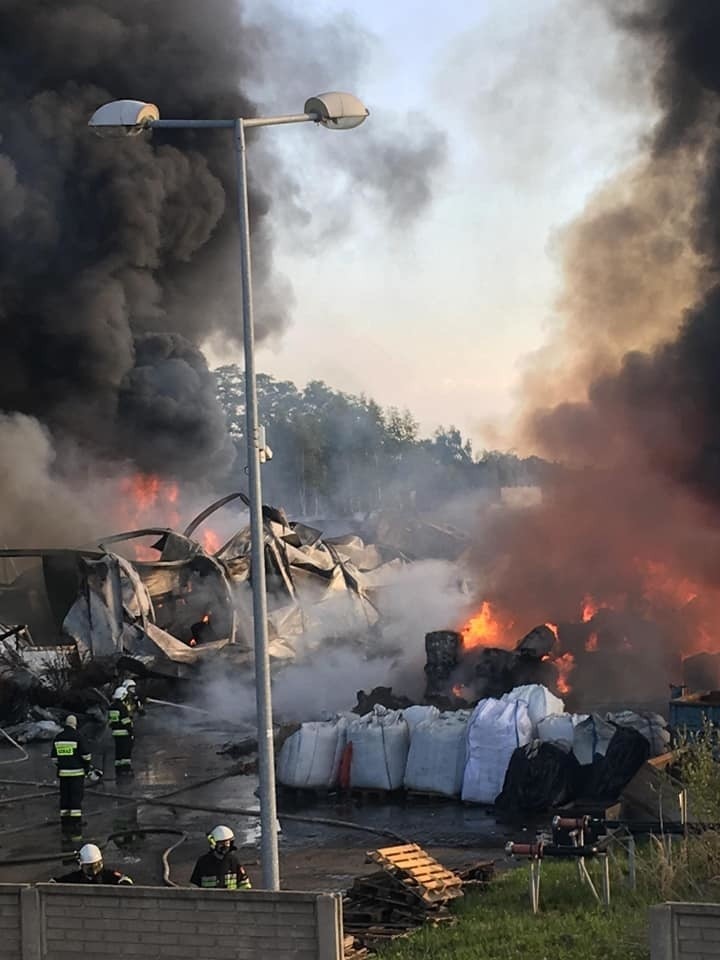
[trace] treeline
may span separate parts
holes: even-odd
[[[485,451],[476,457],[471,444],[454,426],[438,428],[431,438],[420,438],[418,423],[408,410],[382,409],[374,400],[334,390],[321,381],[312,381],[301,391],[295,384],[262,374],[257,376],[260,418],[274,457],[263,468],[264,501],[286,508],[289,514],[308,516],[335,514],[341,516],[388,508],[414,506],[420,510],[431,510],[440,502],[480,487],[496,493],[503,487],[541,485],[550,465],[537,458],[521,459],[512,454]],[[236,480],[242,487],[244,478],[244,375],[240,368],[232,364],[216,370],[218,396],[226,414],[230,433],[237,445]]]

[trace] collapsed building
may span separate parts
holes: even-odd
[[[47,667],[47,657],[61,654],[76,665],[92,663],[114,665],[121,661],[136,672],[175,678],[189,677],[203,661],[221,652],[237,661],[249,660],[252,643],[250,588],[252,572],[249,526],[239,530],[212,552],[194,537],[198,528],[214,513],[233,501],[249,502],[243,493],[233,493],[211,504],[181,532],[166,528],[146,528],[105,536],[93,547],[58,550],[1,550],[0,617],[0,667],[6,675],[28,670],[39,679]],[[270,654],[279,661],[294,657],[300,637],[311,636],[325,618],[342,637],[363,636],[379,622],[376,593],[408,559],[396,549],[367,544],[356,534],[326,539],[320,530],[288,519],[282,510],[264,506],[264,555],[268,593]],[[136,549],[137,542],[152,537],[152,547]]]

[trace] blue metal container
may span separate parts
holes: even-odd
[[[671,699],[669,705],[669,724],[672,730],[676,732],[686,731],[692,733],[701,731],[707,721],[720,728],[720,691],[707,691],[689,694],[684,687],[671,687]]]

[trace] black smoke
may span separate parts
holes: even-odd
[[[201,347],[210,338],[237,347],[240,338],[234,158],[228,131],[166,131],[118,141],[97,139],[87,128],[88,118],[99,105],[112,99],[133,98],[157,102],[164,117],[251,117],[259,110],[246,91],[262,89],[264,74],[283,77],[282,38],[292,34],[297,45],[326,60],[309,65],[331,85],[359,69],[350,39],[328,50],[321,42],[302,44],[312,28],[278,7],[262,21],[249,19],[241,0],[173,0],[169,5],[145,0],[0,0],[0,339],[3,359],[0,410],[33,416],[49,429],[60,451],[64,435],[102,460],[129,460],[143,468],[180,476],[217,473],[230,463],[231,448]],[[274,206],[297,194],[298,173],[258,142],[263,184],[250,180],[257,339],[281,332],[289,321],[293,293],[273,268]],[[381,156],[369,187],[394,198],[387,208],[402,215],[427,203],[436,156],[422,144],[405,152],[406,171],[387,170]],[[395,180],[404,185],[396,199]]]

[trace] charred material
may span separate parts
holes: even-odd
[[[450,681],[458,665],[461,653],[462,637],[457,631],[443,630],[428,633],[425,637],[426,663],[424,670],[426,675],[426,699],[431,700],[437,697],[447,696],[452,685]]]

